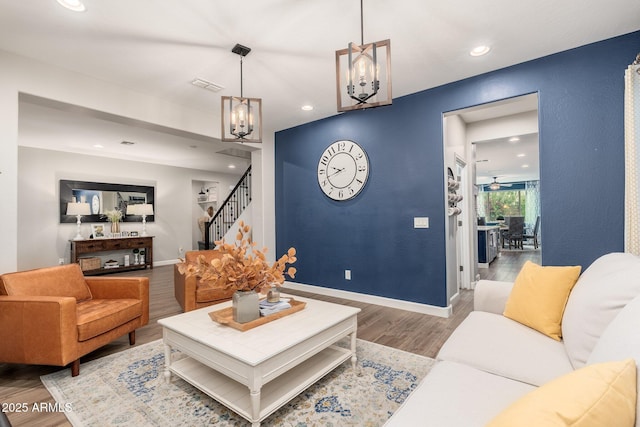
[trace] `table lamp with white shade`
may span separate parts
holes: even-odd
[[[141,236],[147,236],[146,229],[146,215],[154,215],[153,209],[153,205],[145,203],[146,204],[133,204],[127,206],[126,215],[138,215],[142,216],[142,225],[143,227],[142,231]]]
[[[69,202],[67,205],[66,215],[75,215],[77,218],[77,234],[73,240],[82,240],[84,239],[80,232],[81,228],[81,217],[84,215],[91,215],[91,209],[89,203],[73,202]]]
[[[140,204],[139,206],[138,204],[137,214],[142,216],[142,231],[141,236],[147,236],[146,229],[146,216],[149,215],[154,215],[153,206],[152,204]]]

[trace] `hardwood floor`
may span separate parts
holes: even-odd
[[[358,317],[358,338],[434,358],[443,343],[473,308],[473,291],[463,290],[459,299],[453,309],[453,316],[447,319],[386,307],[286,289],[287,293],[358,307],[362,310]],[[40,380],[40,376],[63,369],[59,367],[0,364],[0,403],[26,404],[29,409],[35,404],[55,402]],[[150,320],[148,325],[136,331],[136,345],[141,345],[161,338],[162,332],[156,320],[181,313],[180,308],[173,294],[173,266],[162,266],[150,270],[138,272],[118,273],[123,276],[137,275],[150,277]],[[480,269],[481,278],[496,280],[513,280],[526,258],[538,262],[533,253],[504,252],[486,269]],[[34,412],[30,410],[26,412],[12,412],[7,414],[12,426],[71,426],[64,414],[53,412]],[[82,375],[82,363],[130,348],[126,335],[82,358],[80,368],[80,375]]]
[[[495,260],[489,264],[489,268],[479,268],[480,279],[503,281],[514,281],[523,264],[528,260],[541,265],[541,249],[536,250],[526,250],[522,251],[516,250],[501,250]]]

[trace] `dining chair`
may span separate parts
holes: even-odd
[[[537,216],[534,228],[532,234],[524,234],[523,236],[523,240],[533,240],[535,250],[536,248],[537,250],[539,246],[538,239],[538,235],[540,224],[540,216]]]
[[[509,228],[507,231],[505,238],[508,242],[509,249],[511,249],[513,243],[514,247],[517,248],[523,249],[524,222],[524,217],[509,217]]]

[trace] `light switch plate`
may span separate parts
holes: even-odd
[[[414,228],[429,228],[429,218],[427,217],[414,217]]]

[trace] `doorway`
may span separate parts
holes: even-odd
[[[447,258],[447,269],[454,269],[461,288],[474,288],[484,269],[494,265],[494,270],[504,263],[494,262],[504,254],[515,250],[502,249],[502,238],[494,239],[495,249],[479,248],[479,223],[482,230],[491,229],[496,236],[501,236],[505,228],[505,217],[525,216],[525,235],[532,236],[536,220],[540,213],[539,148],[538,117],[538,94],[534,93],[450,112],[443,115],[445,155],[455,147],[456,156],[468,164],[465,181],[461,181],[461,188],[468,188],[467,200],[467,211],[460,215],[463,226],[459,227],[460,238],[455,240],[456,249],[447,248],[447,256],[456,257],[456,262]],[[533,252],[533,239],[528,239],[520,251]],[[538,227],[537,234],[538,246],[535,250],[540,258],[542,236]],[[448,281],[451,276],[448,271]]]

